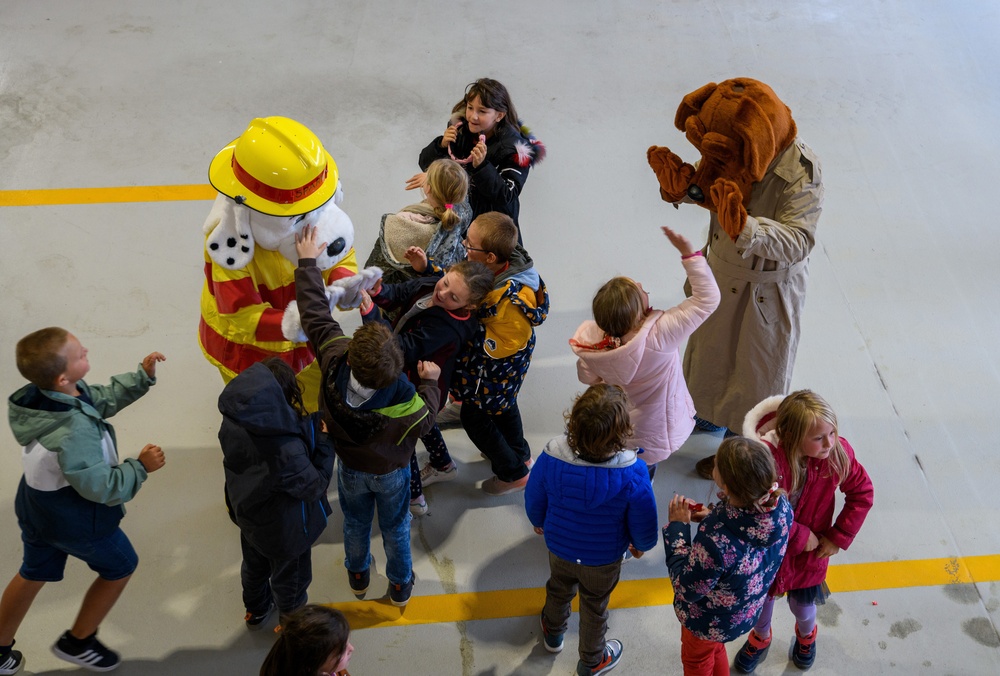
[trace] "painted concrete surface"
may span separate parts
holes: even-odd
[[[63,2],[8,0],[0,11],[0,191],[204,184],[211,157],[258,115],[288,115],[313,128],[338,162],[362,260],[374,242],[381,214],[416,200],[402,189],[421,147],[438,134],[468,81],[492,75],[508,85],[522,118],[549,147],[549,157],[532,172],[522,196],[523,237],[553,297],[520,403],[533,450],[561,431],[561,416],[580,387],[566,342],[602,281],[621,273],[643,282],[657,308],[680,301],[683,269],[657,227],[666,224],[703,239],[708,215],[694,206],[677,211],[661,201],[644,153],[649,144],[667,145],[690,162],[697,156],[672,121],[680,97],[705,83],[745,74],[768,82],[791,107],[802,137],[821,157],[827,198],[810,267],[810,286],[794,383],[827,397],[876,484],[876,505],[854,546],[833,562],[847,564],[1000,555],[994,420],[1000,396],[998,282],[992,258],[994,179],[1000,172],[1000,56],[996,41],[1000,12],[993,3],[739,2],[341,2],[337,3]],[[217,398],[222,382],[197,349],[196,332],[202,276],[202,226],[210,201],[165,201],[0,207],[0,383],[7,394],[23,383],[13,366],[13,345],[20,336],[45,325],[66,325],[90,348],[91,382],[101,382],[157,349],[169,357],[151,394],[114,419],[124,455],[155,441],[168,453],[168,465],[145,484],[123,524],[141,557],[140,568],[100,635],[126,658],[121,674],[254,674],[274,635],[244,631],[240,598],[238,538],[222,507]],[[817,674],[983,674],[1000,672],[1000,581],[838,593],[821,612]],[[445,433],[460,466],[459,480],[427,489],[432,512],[412,528],[418,596],[539,588],[547,578],[544,544],[530,531],[519,496],[489,499],[474,488],[490,471],[460,430]],[[556,658],[541,650],[534,616],[357,630],[354,674],[569,674],[575,666],[575,623]],[[620,673],[679,673],[679,627],[669,606],[613,610],[609,635],[626,642]],[[17,637],[31,673],[53,673],[66,667],[47,648],[70,623],[91,573],[78,563],[40,595]],[[655,486],[662,519],[673,491],[707,499],[713,489],[690,472],[695,460],[713,451],[718,437],[697,434],[659,470]],[[17,446],[8,434],[0,459],[0,573],[12,576],[21,559],[12,499],[21,472]],[[313,602],[353,602],[342,569],[342,539],[335,519],[314,552]],[[775,649],[758,673],[792,673],[782,653],[791,634],[791,615],[778,606]],[[661,584],[666,572],[660,548],[625,566],[624,579]]]

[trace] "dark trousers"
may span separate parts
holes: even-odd
[[[605,650],[609,599],[619,580],[622,560],[600,566],[587,566],[563,560],[549,552],[550,577],[546,585],[546,600],[541,614],[550,633],[562,634],[566,631],[571,610],[571,603],[578,590],[580,597],[579,660],[586,666],[594,666],[601,662]]]
[[[464,402],[461,407],[461,422],[467,434],[479,450],[487,456],[491,463],[493,472],[502,482],[513,482],[529,474],[525,463],[531,458],[531,451],[523,435],[522,420],[515,401],[510,408],[496,414],[489,414],[474,405]]]
[[[241,546],[243,554],[241,573],[244,606],[250,612],[257,614],[265,611],[273,599],[282,615],[286,615],[306,604],[308,587],[312,580],[311,549],[307,548],[305,552],[298,557],[286,559],[270,559],[253,547],[241,533]]]
[[[430,465],[436,469],[442,470],[453,462],[440,429],[436,423],[427,434],[420,438],[428,452]],[[410,499],[414,500],[420,497],[423,493],[419,464],[414,450],[410,460]]]

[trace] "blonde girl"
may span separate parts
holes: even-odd
[[[759,438],[767,444],[775,459],[781,487],[788,492],[794,511],[794,522],[786,556],[757,623],[735,660],[736,669],[749,674],[765,656],[771,641],[771,619],[775,597],[787,594],[789,607],[797,620],[789,657],[801,669],[811,668],[816,656],[816,605],[824,603],[828,594],[825,579],[830,557],[849,547],[860,529],[873,503],[873,485],[865,469],[857,460],[850,444],[838,435],[837,415],[823,398],[809,390],[801,390],[784,397],[772,397],[760,403],[748,413],[744,422],[744,433]],[[838,489],[845,495],[844,506],[834,520],[835,493]]]
[[[461,240],[473,217],[468,202],[469,180],[466,171],[457,163],[447,158],[431,163],[423,189],[424,198],[421,202],[406,207],[397,213],[383,215],[379,236],[365,265],[383,268],[385,283],[399,283],[419,277],[406,258],[406,251],[412,247],[419,247],[439,265],[446,268],[466,258],[466,252]]]

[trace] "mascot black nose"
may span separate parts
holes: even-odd
[[[326,250],[327,255],[331,257],[335,257],[343,252],[346,246],[346,241],[342,238],[338,238],[329,244]]]
[[[704,194],[700,188],[697,185],[691,184],[687,190],[687,194],[690,199],[700,204],[704,202],[705,198]]]

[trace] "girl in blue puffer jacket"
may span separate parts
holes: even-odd
[[[585,676],[609,672],[620,660],[623,647],[619,640],[605,640],[610,595],[618,583],[623,557],[627,549],[637,556],[657,545],[657,514],[655,500],[645,463],[637,460],[636,450],[623,448],[632,433],[627,395],[620,386],[601,384],[592,386],[577,399],[568,418],[566,434],[550,441],[530,472],[525,494],[525,507],[535,532],[544,535],[549,552],[550,577],[546,585],[546,601],[540,617],[545,647],[551,652],[561,652],[573,597],[580,593],[580,629],[578,674]]]

